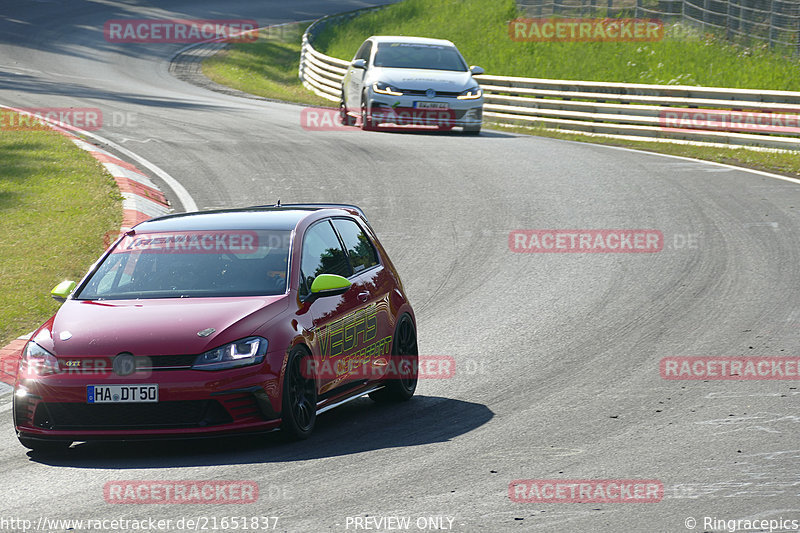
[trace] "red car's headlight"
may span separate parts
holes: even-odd
[[[204,353],[198,356],[193,364],[192,368],[198,370],[219,370],[251,365],[262,362],[267,351],[268,341],[261,337],[249,337],[222,346]]]
[[[34,342],[30,340],[26,345],[23,351],[20,370],[21,376],[26,377],[44,376],[53,374],[59,371],[58,361],[55,356]]]

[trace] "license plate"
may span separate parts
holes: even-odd
[[[153,403],[158,402],[158,384],[147,384],[145,385],[91,385],[87,386],[87,403]]]
[[[449,105],[447,103],[439,102],[432,102],[418,101],[414,103],[415,108],[424,109],[449,109]]]

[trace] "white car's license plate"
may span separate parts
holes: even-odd
[[[434,102],[418,101],[414,102],[415,108],[422,109],[449,109],[449,105],[447,103],[439,102]]]
[[[146,384],[144,385],[91,385],[87,386],[87,403],[153,403],[158,402],[158,384]]]

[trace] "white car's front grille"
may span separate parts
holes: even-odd
[[[427,90],[413,90],[399,89],[399,91],[403,93],[404,96],[420,96],[427,97]],[[451,98],[455,98],[461,94],[460,92],[440,91],[436,91],[434,97]]]

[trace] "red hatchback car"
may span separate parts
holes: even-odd
[[[110,247],[80,283],[64,282],[53,290],[54,298],[65,301],[56,314],[37,330],[24,348],[15,387],[13,414],[18,437],[24,446],[34,449],[64,449],[74,441],[203,436],[282,429],[297,439],[311,435],[317,414],[366,394],[377,401],[408,400],[416,389],[417,342],[415,317],[394,267],[359,207],[344,205],[296,204],[168,215],[138,224]]]

